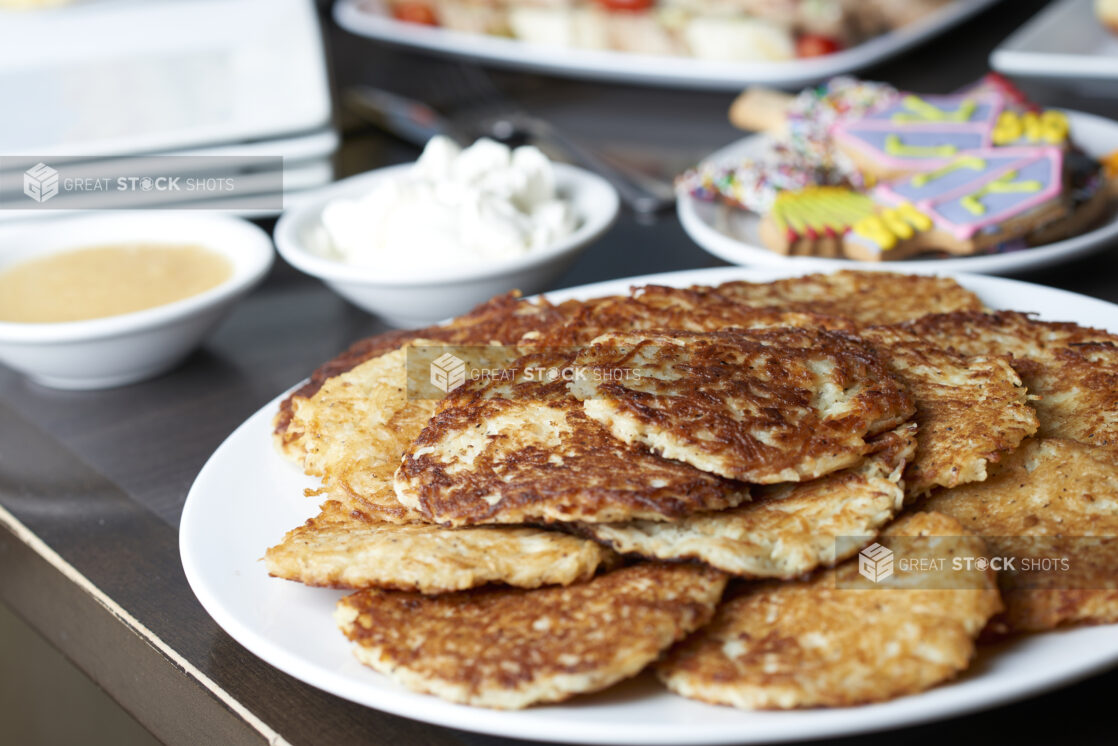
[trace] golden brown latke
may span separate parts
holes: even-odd
[[[301,425],[293,421],[295,410],[299,403],[312,398],[327,381],[350,370],[364,362],[400,348],[415,337],[411,330],[394,330],[378,335],[360,340],[338,356],[328,361],[313,372],[308,381],[282,400],[273,421],[273,440],[278,450],[286,457],[301,466],[305,455]]]
[[[725,283],[712,289],[729,300],[752,306],[780,307],[848,318],[862,325],[890,324],[916,319],[926,314],[959,311],[980,311],[984,307],[976,295],[949,278],[881,272],[868,272],[846,270],[828,274],[815,274],[763,283],[739,281]]]
[[[568,521],[670,520],[698,511],[731,507],[748,499],[748,488],[620,441],[584,414],[581,404],[568,393],[563,377],[551,381],[539,371],[570,369],[571,358],[551,351],[527,355],[508,366],[515,378],[469,381],[442,400],[434,416],[408,448],[395,477],[398,500],[433,521],[447,525]]]
[[[665,329],[701,332],[737,328],[797,327],[853,331],[857,326],[850,320],[813,313],[806,310],[791,310],[780,308],[755,308],[727,299],[710,290],[650,285],[634,288],[630,295],[606,297],[587,302],[562,325],[540,336],[538,342],[547,345],[585,345],[604,332]]]
[[[336,501],[326,501],[320,514],[287,534],[281,543],[268,549],[264,558],[270,575],[311,585],[353,589],[384,588],[434,593],[462,590],[496,582],[526,588],[585,581],[614,554],[589,540],[557,532],[522,526],[446,528],[429,524],[399,525],[377,521]]]
[[[291,421],[296,401],[313,397],[326,381],[350,370],[364,362],[399,348],[412,341],[421,339],[450,344],[514,344],[527,334],[544,332],[560,326],[574,313],[582,308],[582,302],[572,301],[555,305],[543,298],[531,301],[521,299],[517,291],[493,298],[447,324],[416,330],[394,330],[360,340],[338,356],[316,369],[305,384],[282,401],[274,421],[275,438],[282,452],[298,460],[301,456],[300,447],[301,432]]]
[[[1031,394],[1039,398],[1033,402],[1039,421],[1038,435],[1044,437],[1067,438],[1103,449],[1118,458],[1118,335],[1069,323],[1043,322],[1022,313],[1002,311],[994,313],[960,313],[931,316],[904,326],[929,341],[971,355],[1006,354],[1013,356],[1012,363]]]
[[[968,355],[999,354],[1027,358],[1042,351],[1085,342],[1100,341],[1112,341],[1117,337],[1108,332],[1068,322],[1049,322],[1037,320],[1032,314],[1015,311],[939,313],[899,325],[915,332],[935,344]]]
[[[964,357],[931,344],[909,329],[894,326],[864,328],[859,335],[876,347],[881,358],[912,395],[916,408],[915,420],[919,426],[917,451],[904,476],[905,490],[910,497],[924,495],[938,486],[950,487],[987,478],[987,467],[1015,449],[1024,438],[1037,431],[1037,417],[1029,404],[1026,390],[1007,359],[994,356]]]
[[[1118,340],[1080,343],[1051,351],[1039,370],[1027,374],[1032,391],[1040,399],[1034,403],[1040,423],[1040,436],[1066,438],[1101,449],[1113,459],[1118,459]]]
[[[856,466],[811,481],[772,486],[754,494],[754,500],[736,508],[693,515],[671,523],[641,521],[613,524],[581,524],[578,531],[601,541],[619,552],[655,559],[694,559],[739,577],[772,578],[792,578],[847,558],[861,549],[904,507],[904,490],[901,476],[916,447],[916,424],[910,423],[875,438],[871,445],[873,451]],[[849,540],[838,547],[838,537],[864,537],[863,545]]]
[[[404,507],[397,501],[392,483],[393,475],[405,448],[433,415],[436,402],[407,397],[406,348],[401,348],[367,361],[348,371],[331,378],[309,399],[296,399],[291,425],[302,434],[297,446],[305,473],[322,478],[323,488],[318,490],[380,521],[399,523],[425,522],[422,516]]]
[[[1006,458],[995,474],[983,482],[934,493],[925,507],[956,517],[968,530],[985,536],[994,555],[1018,558],[1018,573],[1002,573],[999,578],[1007,611],[991,623],[991,631],[999,634],[1048,630],[1068,624],[1118,622],[1118,521],[1118,465],[1106,451],[1069,440],[1040,438],[1027,441],[1017,452]],[[1067,558],[1068,562],[1043,571],[1022,573],[1024,561]],[[1082,537],[1100,537],[1098,543]]]
[[[341,599],[335,617],[346,636],[354,642],[357,659],[411,689],[465,704],[504,709],[522,708],[535,703],[561,701],[576,694],[600,690],[640,672],[674,642],[709,621],[727,580],[725,575],[697,565],[646,563],[613,571],[576,585],[531,590],[489,588],[430,597],[412,593],[366,590]]]
[[[581,400],[587,415],[605,425],[616,438],[727,478],[763,483],[811,479],[858,462],[866,449],[865,438],[899,425],[913,414],[913,404],[869,346],[846,334],[795,328],[698,333],[667,331],[606,333],[581,350],[575,360],[576,369],[586,368],[588,374],[572,382],[570,391]]]
[[[967,536],[956,520],[934,513],[917,513],[898,520],[880,537],[880,543],[910,560],[945,560],[945,571],[911,574],[898,567],[896,573],[877,587],[859,576],[857,559],[851,559],[806,581],[746,585],[737,596],[723,603],[710,624],[672,650],[656,670],[669,689],[689,698],[747,709],[781,709],[852,705],[881,701],[926,690],[953,677],[968,666],[975,650],[975,640],[990,617],[1001,609],[993,571],[951,571],[952,556],[983,556],[986,547],[979,537]]]

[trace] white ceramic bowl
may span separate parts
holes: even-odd
[[[299,270],[322,280],[340,295],[391,324],[402,327],[424,326],[457,315],[496,295],[518,288],[528,296],[544,289],[567,268],[580,253],[611,226],[618,212],[618,196],[612,186],[596,175],[565,164],[554,164],[558,193],[570,202],[579,225],[574,233],[552,246],[517,257],[470,267],[446,268],[424,265],[422,254],[417,252],[415,266],[406,273],[388,273],[374,268],[353,266],[316,253],[316,236],[321,230],[321,213],[328,203],[339,198],[355,198],[368,193],[376,182],[410,168],[412,164],[388,167],[346,179],[319,191],[316,195],[283,214],[275,229],[276,246],[283,258]]]
[[[224,255],[234,265],[231,277],[217,287],[183,300],[132,313],[82,321],[40,324],[0,322],[0,361],[49,387],[70,389],[106,388],[135,382],[167,371],[185,358],[222,319],[234,304],[263,278],[273,262],[274,253],[267,233],[241,219],[201,213],[145,211],[62,218],[49,223],[39,222],[26,229],[5,232],[0,238],[0,271],[19,262],[63,251],[110,244],[138,242],[196,244]]]

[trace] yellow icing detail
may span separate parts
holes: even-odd
[[[979,198],[981,196],[978,192],[974,194],[963,197],[960,201],[961,206],[969,212],[977,216],[985,215],[986,210],[985,206],[981,202]]]
[[[1023,126],[1020,118],[1015,111],[1003,111],[999,117],[995,126],[992,132],[992,141],[994,145],[1001,146],[1007,145],[1015,142],[1020,139],[1023,134]]]
[[[929,146],[916,146],[904,144],[896,134],[891,134],[886,137],[885,144],[885,152],[890,155],[897,156],[928,157],[948,157],[957,153],[957,147],[953,145]]]
[[[1039,115],[1034,112],[1026,112],[1023,116],[1014,111],[1005,111],[1001,113],[992,133],[992,141],[994,145],[1001,146],[1013,144],[1023,139],[1031,143],[1043,142],[1051,144],[1061,144],[1066,140],[1069,132],[1069,123],[1065,113],[1054,110],[1047,110]]]
[[[881,218],[887,229],[899,239],[906,239],[911,238],[914,234],[912,227],[900,216],[890,211],[886,211],[882,213]]]
[[[793,208],[794,204],[792,197],[795,193],[786,192],[779,194],[774,202],[773,211],[774,216],[779,227],[783,230],[790,230],[798,235],[802,235],[804,231],[804,224],[799,215]]]
[[[895,247],[897,240],[895,236],[888,228],[883,220],[877,216],[870,216],[857,222],[852,229],[854,233],[878,245],[884,252]]]
[[[788,228],[787,223],[783,216],[781,194],[778,194],[774,200],[770,213],[771,217],[780,231],[785,232]]]
[[[775,203],[774,204],[772,211],[776,224],[782,233],[798,233],[795,229],[789,225],[783,206]]]
[[[969,195],[964,196],[960,201],[961,206],[969,212],[977,216],[985,215],[986,207],[981,203],[981,198],[987,194],[1018,193],[1027,193],[1040,191],[1044,186],[1038,180],[1016,181],[1017,171],[1010,171],[997,179],[988,183],[981,189]]]
[[[914,95],[907,95],[902,101],[903,106],[912,113],[898,112],[891,117],[892,121],[897,123],[914,122],[968,122],[976,109],[976,103],[970,99],[964,100],[954,112],[948,112]]]
[[[797,235],[803,235],[806,231],[807,225],[800,212],[796,210],[794,205],[790,204],[785,207],[782,212],[790,227]]]
[[[983,170],[987,165],[986,161],[976,156],[962,156],[946,166],[934,171],[921,173],[914,176],[911,180],[911,184],[916,187],[922,187],[933,181],[959,169],[966,168],[974,170]]]
[[[1042,135],[1040,117],[1034,112],[1030,111],[1025,113],[1022,118],[1022,123],[1025,133],[1026,139],[1030,142],[1037,142],[1041,140]]]
[[[1045,141],[1051,144],[1058,144],[1063,143],[1067,139],[1070,129],[1070,125],[1066,114],[1060,111],[1052,110],[1047,110],[1041,115],[1042,136]]]
[[[909,202],[904,202],[895,207],[883,209],[880,213],[863,218],[854,224],[852,231],[859,236],[879,246],[882,251],[894,249],[899,240],[906,240],[913,237],[917,231],[925,231],[931,229],[933,225],[932,220]]]
[[[923,231],[930,230],[933,226],[933,222],[931,218],[917,209],[911,202],[903,202],[894,209],[910,224],[918,230]]]
[[[797,238],[810,232],[821,233],[829,229],[837,235],[844,233],[853,223],[873,211],[873,201],[866,196],[841,187],[821,186],[795,191],[783,192],[777,195],[770,215],[782,232],[790,232]]]

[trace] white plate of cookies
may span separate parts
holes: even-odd
[[[1004,274],[1038,269],[1108,248],[1118,239],[1118,122],[1086,113],[1040,108],[1026,101],[1005,80],[992,76],[967,91],[946,96],[905,93],[885,85],[840,78],[791,98],[782,94],[744,95],[747,124],[763,131],[721,149],[680,180],[679,217],[687,233],[706,251],[733,264],[831,270],[872,265],[906,271],[962,272]]]
[[[587,744],[734,744],[834,737],[910,725],[996,706],[1083,678],[1118,663],[1118,590],[1113,590],[1115,556],[1075,543],[1059,551],[1107,574],[1082,586],[1006,587],[982,558],[1015,556],[1005,536],[1118,536],[1118,484],[1113,389],[1100,381],[1118,375],[1118,306],[1059,290],[995,277],[849,272],[802,277],[796,271],[732,267],[624,279],[556,292],[545,301],[501,297],[442,326],[363,339],[296,390],[267,404],[230,435],[203,467],[186,498],[179,531],[182,562],[193,592],[221,627],[256,656],[306,683],[368,707],[433,724],[499,736]],[[559,354],[565,370],[615,371],[635,337],[652,337],[645,368],[666,396],[650,400],[640,394],[643,376],[522,377]],[[718,412],[751,408],[769,400],[741,433]],[[622,437],[626,430],[663,438],[662,454]],[[703,444],[702,427],[683,426],[692,415],[729,436]],[[632,424],[610,402],[644,398]],[[707,371],[692,380],[670,370]]]

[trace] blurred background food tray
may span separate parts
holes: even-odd
[[[947,31],[999,0],[954,0],[913,23],[842,51],[817,57],[778,62],[731,61],[589,49],[532,43],[498,36],[454,30],[395,19],[383,0],[340,0],[333,9],[336,22],[347,31],[376,40],[439,54],[478,60],[492,64],[578,78],[646,85],[664,85],[699,89],[736,90],[748,84],[764,84],[783,87],[803,86],[835,75],[856,71],[890,58]]]
[[[1086,92],[1103,92],[1111,94],[1118,92],[1118,35],[1105,27],[1096,14],[1093,0],[1057,0],[1023,26],[993,51],[990,59],[992,67],[1003,73],[1022,77],[1056,79]]]

